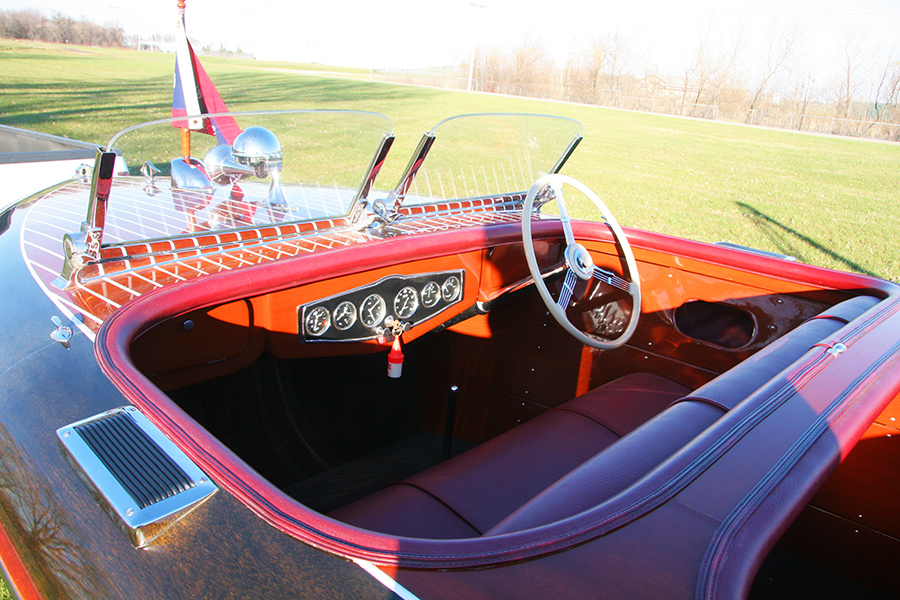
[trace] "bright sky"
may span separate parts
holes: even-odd
[[[527,38],[541,43],[549,55],[561,61],[593,37],[618,31],[630,39],[643,57],[642,64],[657,65],[661,73],[681,74],[697,48],[700,33],[711,18],[717,40],[743,27],[753,49],[745,51],[747,62],[758,56],[773,23],[784,26],[796,21],[802,34],[805,60],[826,72],[836,61],[850,27],[876,52],[897,49],[900,60],[900,0],[745,0],[739,4],[721,0],[619,0],[615,3],[583,0],[282,0],[187,0],[188,34],[203,45],[245,50],[258,58],[367,67],[408,68],[457,64],[467,58],[474,44],[509,48]],[[116,21],[129,33],[173,33],[177,0],[81,0],[73,5],[59,0],[4,0],[5,9],[38,8],[47,11],[57,10],[76,18],[83,16],[98,23]]]

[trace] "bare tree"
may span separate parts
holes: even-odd
[[[520,41],[512,50],[508,60],[504,79],[512,85],[512,92],[516,95],[523,95],[543,97],[547,95],[549,85],[552,80],[553,65],[547,56],[541,41],[534,39],[529,36]]]
[[[54,27],[58,37],[57,41],[64,43],[76,43],[74,39],[74,20],[70,17],[58,11],[53,11],[51,14],[51,21]]]
[[[758,75],[756,84],[753,91],[746,122],[752,122],[753,116],[765,94],[769,89],[777,75],[786,67],[799,46],[801,36],[799,26],[793,23],[785,27],[779,27],[777,23],[773,23],[767,36],[768,42],[765,47],[765,55],[761,63],[761,70]]]
[[[102,26],[84,19],[77,21],[58,11],[51,12],[50,18],[33,8],[20,11],[0,11],[0,37],[68,43],[82,45],[123,46],[125,41],[124,31],[118,25],[108,24]]]
[[[839,63],[841,70],[841,77],[838,83],[835,111],[836,116],[846,119],[851,118],[854,100],[858,94],[862,79],[871,68],[873,53],[868,49],[865,38],[854,27],[850,27],[845,31],[844,42],[839,57]]]
[[[613,100],[615,94],[622,92],[620,80],[627,71],[631,53],[632,39],[621,32],[592,38],[580,53],[569,59],[566,70],[566,81],[568,96],[584,101],[603,104]]]
[[[713,69],[712,62],[711,38],[713,29],[713,23],[710,17],[704,24],[698,39],[698,43],[691,61],[685,69],[682,101],[685,105],[689,102],[688,93],[692,95],[693,103],[698,103]]]
[[[713,104],[718,104],[721,91],[730,85],[747,44],[747,38],[745,26],[741,26],[738,30],[734,32],[729,36],[728,45],[724,47],[716,70],[714,82],[715,94],[713,100]]]

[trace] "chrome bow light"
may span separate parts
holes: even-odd
[[[271,184],[266,199],[269,206],[282,207],[287,206],[280,184],[280,175],[283,165],[283,154],[280,142],[272,132],[265,128],[257,126],[248,128],[236,137],[232,146],[232,154],[237,164],[252,168],[258,178],[265,178],[271,175]]]
[[[204,161],[208,175],[213,182],[219,185],[224,186],[229,185],[241,177],[255,175],[255,169],[250,166],[237,163],[233,155],[232,146],[225,144],[214,146],[207,154]]]
[[[253,169],[258,178],[265,179],[272,171],[281,171],[283,155],[280,142],[272,132],[265,128],[257,126],[253,126],[248,128],[235,138],[232,148],[232,154],[237,164],[247,166]]]

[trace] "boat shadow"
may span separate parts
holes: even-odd
[[[803,262],[811,262],[806,256],[810,249],[819,252],[836,261],[845,268],[858,273],[880,278],[880,275],[822,245],[810,237],[761,212],[755,208],[743,202],[735,202],[758,230],[769,239],[779,252],[794,257]]]

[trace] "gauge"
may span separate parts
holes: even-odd
[[[411,286],[406,286],[398,292],[394,299],[393,307],[397,317],[403,319],[409,318],[417,309],[419,304],[418,294],[415,288]]]
[[[329,310],[322,306],[319,306],[308,312],[305,318],[305,327],[308,334],[315,337],[323,335],[330,326],[331,320]]]
[[[360,306],[360,319],[362,323],[368,327],[373,328],[379,325],[385,316],[386,310],[385,300],[377,294],[370,294],[363,302]]]
[[[445,301],[450,302],[456,299],[460,292],[460,281],[458,277],[454,276],[450,276],[443,284],[441,287],[442,296]]]
[[[336,328],[341,331],[345,331],[354,325],[357,319],[357,310],[355,305],[349,301],[342,301],[333,312],[333,321]]]
[[[421,293],[422,305],[427,308],[432,308],[438,303],[441,298],[441,290],[439,285],[434,281],[429,281],[423,289]]]

